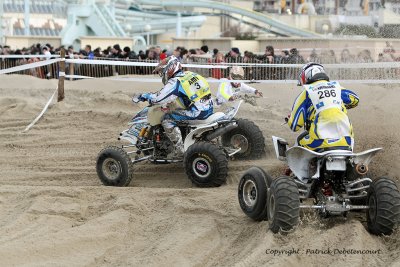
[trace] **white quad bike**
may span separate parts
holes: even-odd
[[[178,123],[184,142],[184,154],[182,158],[173,158],[169,156],[174,150],[173,144],[165,134],[162,125],[150,126],[147,116],[150,105],[146,107],[135,115],[129,123],[130,127],[122,132],[118,140],[128,141],[128,145],[116,146],[108,146],[100,152],[97,158],[96,169],[99,178],[104,185],[111,186],[128,186],[134,175],[134,164],[144,161],[149,161],[156,164],[183,162],[187,176],[194,184],[200,187],[212,187],[219,186],[226,182],[228,170],[228,158],[234,156],[239,159],[245,159],[259,157],[264,153],[265,144],[263,135],[260,129],[251,120],[234,118],[242,102],[238,101],[235,105],[224,112],[217,112],[204,120],[183,121]],[[139,102],[138,96],[134,96],[133,100],[134,104]]]
[[[367,224],[369,232],[376,235],[391,234],[398,225],[400,217],[400,194],[397,186],[391,179],[384,177],[372,180],[368,173],[368,165],[372,159],[382,148],[375,148],[360,153],[344,150],[329,150],[318,153],[299,146],[288,148],[288,144],[284,139],[272,136],[277,158],[287,163],[289,168],[286,172],[290,176],[282,176],[274,180],[265,171],[258,167],[253,167],[247,170],[241,178],[238,189],[239,204],[244,213],[255,221],[267,220],[273,233],[290,231],[297,226],[300,214],[300,209],[315,209],[324,218],[331,216],[346,216],[349,211],[355,211],[366,210]]]

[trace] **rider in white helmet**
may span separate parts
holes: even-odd
[[[303,125],[309,133],[299,141],[299,145],[315,151],[321,151],[334,148],[337,149],[347,149],[352,150],[354,143],[352,126],[347,115],[347,109],[357,107],[359,100],[358,96],[353,92],[344,88],[337,81],[330,81],[322,65],[312,62],[303,66],[299,74],[298,85],[303,87],[304,89],[296,99],[293,106],[288,122],[289,127],[294,131],[298,131]]]
[[[183,153],[183,142],[180,129],[176,125],[176,121],[197,120],[205,119],[213,113],[213,103],[211,97],[211,93],[208,82],[203,77],[196,73],[188,71],[183,72],[181,64],[175,56],[170,56],[160,62],[153,73],[158,73],[162,78],[162,82],[164,86],[158,93],[154,94],[150,93],[142,94],[140,98],[143,102],[147,100],[151,104],[164,107],[168,105],[169,110],[161,119],[166,134],[174,144],[175,148],[175,156],[180,157]],[[152,125],[157,124],[153,122]]]
[[[217,105],[221,105],[229,101],[233,101],[237,98],[240,93],[249,93],[254,94],[258,96],[262,96],[262,93],[256,89],[245,84],[241,82],[236,82],[235,80],[244,80],[244,69],[239,66],[232,66],[230,70],[228,79],[221,79],[222,83],[220,84],[218,89],[216,101]]]

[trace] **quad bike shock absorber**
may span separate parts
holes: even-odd
[[[150,131],[150,127],[145,127],[145,131],[143,135],[143,142],[147,142]]]
[[[148,127],[143,127],[140,131],[138,135],[138,138],[140,142],[145,143],[147,141],[148,131]]]
[[[145,133],[146,133],[147,127],[143,127],[140,132],[139,135],[140,138],[143,138]]]

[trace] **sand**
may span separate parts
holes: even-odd
[[[167,165],[153,165],[147,162],[136,166],[134,179],[128,188],[103,187],[96,174],[95,163],[98,152],[107,145],[118,144],[118,133],[125,129],[131,116],[144,105],[132,105],[130,98],[134,92],[156,91],[161,84],[149,83],[118,82],[102,79],[66,81],[65,100],[59,103],[53,103],[40,121],[28,133],[20,133],[40,112],[58,84],[56,80],[40,80],[32,77],[13,75],[0,75],[0,266],[400,266],[400,250],[399,231],[388,237],[379,237],[368,234],[364,213],[354,213],[347,218],[321,219],[306,211],[297,230],[287,235],[274,234],[267,229],[267,222],[255,223],[240,210],[237,198],[237,186],[242,173],[251,166],[261,166],[275,177],[282,172],[283,164],[274,158],[270,135],[285,137],[292,144],[297,135],[281,124],[290,110],[294,98],[300,92],[297,86],[278,84],[259,84],[253,85],[264,92],[264,98],[258,100],[259,106],[243,105],[238,116],[251,119],[262,129],[267,141],[267,155],[263,159],[251,161],[229,161],[228,183],[218,188],[199,189],[192,185],[185,175],[181,164]],[[372,177],[389,176],[400,186],[399,143],[400,139],[399,110],[399,86],[344,84],[358,93],[361,99],[359,107],[349,111],[356,137],[356,151],[377,147],[385,147],[384,152],[377,155],[370,167]],[[337,254],[341,249],[370,250],[378,254]],[[310,254],[315,249],[337,252],[329,254]],[[279,250],[280,255],[271,253]],[[214,92],[217,84],[212,84]],[[288,255],[293,249],[296,253]]]

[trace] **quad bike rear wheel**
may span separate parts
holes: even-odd
[[[228,171],[228,161],[227,157],[223,151],[217,146],[211,143],[203,142],[199,142],[190,146],[184,155],[184,164],[187,176],[194,184],[200,187],[217,187],[225,183]]]
[[[235,157],[239,159],[256,159],[261,157],[265,152],[265,140],[261,130],[255,123],[249,120],[245,119],[238,119],[237,122],[238,125],[239,126],[224,134],[221,139],[223,146],[236,147],[240,147],[242,150],[235,154]]]
[[[133,177],[133,164],[129,156],[126,151],[121,148],[114,146],[109,146],[102,150],[99,154],[97,159],[96,168],[97,173],[99,178],[104,185],[109,186],[128,186],[131,181]]]
[[[383,234],[386,235],[391,234],[399,224],[400,216],[400,193],[395,183],[390,179],[386,177],[382,177],[372,182],[370,186],[367,197],[367,205],[370,207],[367,211],[367,223],[368,229],[372,234],[379,235]]]
[[[267,206],[266,206],[268,190],[272,182],[272,177],[269,175],[262,169],[258,167],[250,167],[242,176],[239,183],[238,190],[238,197],[240,206],[243,212],[249,217],[255,221],[261,221],[267,219]]]
[[[298,187],[294,181],[290,177],[286,176],[282,176],[274,180],[271,185],[267,200],[267,204],[269,227],[273,233],[278,233],[279,231],[286,232],[291,230],[296,227],[299,221],[300,204]]]

